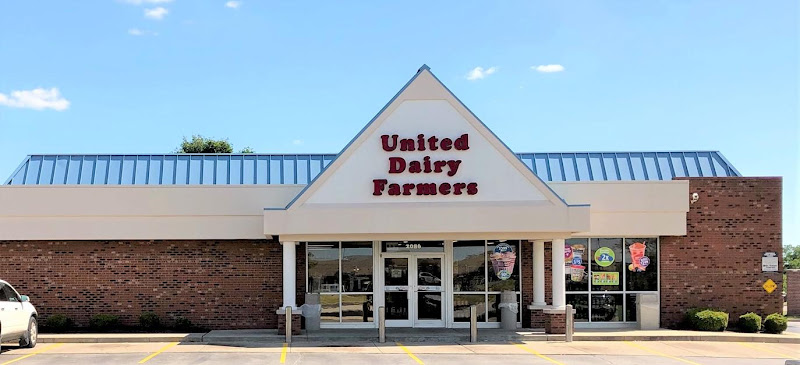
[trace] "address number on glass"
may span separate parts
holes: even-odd
[[[407,249],[421,249],[422,247],[423,246],[419,243],[405,243],[404,246]]]

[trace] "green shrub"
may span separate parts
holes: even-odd
[[[710,308],[690,308],[686,313],[686,315],[681,326],[682,329],[694,330],[697,326],[697,322],[696,317],[697,313],[707,310],[715,310]]]
[[[139,318],[139,323],[142,328],[148,330],[152,330],[160,328],[161,324],[160,317],[156,314],[152,312],[143,312]]]
[[[729,318],[728,313],[711,309],[704,309],[706,310],[694,311],[693,315],[690,319],[694,330],[703,331],[724,331],[728,324]]]
[[[175,320],[174,328],[179,331],[189,332],[190,331],[194,328],[194,324],[188,319],[184,317],[176,317]]]
[[[767,316],[764,322],[764,331],[768,333],[780,334],[787,329],[788,322],[786,317],[778,313],[774,313]]]
[[[762,322],[762,318],[758,315],[754,313],[750,312],[740,316],[738,322],[738,327],[742,332],[751,333],[758,333],[761,329]]]
[[[63,314],[55,314],[50,316],[45,320],[44,327],[48,330],[54,332],[62,332],[67,330],[73,327],[73,322],[70,318]]]
[[[105,332],[117,328],[119,324],[119,317],[115,315],[107,314],[99,314],[92,316],[89,322],[89,327],[93,330],[101,332]]]

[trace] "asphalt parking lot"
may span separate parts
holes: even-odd
[[[280,344],[254,344],[247,347],[184,343],[44,344],[40,344],[34,349],[23,349],[12,346],[4,346],[0,358],[0,365],[77,364],[288,364],[407,364],[411,365],[438,364],[456,365],[473,364],[561,364],[565,365],[602,364],[637,365],[688,364],[717,365],[784,364],[787,359],[800,359],[800,344],[717,342],[587,342],[566,343],[550,342],[455,344],[434,344],[364,343],[352,345],[296,343],[291,346]]]

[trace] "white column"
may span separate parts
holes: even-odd
[[[566,305],[565,282],[565,239],[552,239],[552,280],[553,308],[558,309],[562,309]]]
[[[282,241],[281,243],[283,247],[283,304],[282,309],[290,305],[294,309],[296,309],[296,247],[296,242],[290,241]]]
[[[545,271],[544,250],[545,240],[534,240],[533,243],[533,301],[532,306],[546,306],[545,297]]]

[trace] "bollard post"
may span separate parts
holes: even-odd
[[[286,336],[285,342],[287,343],[291,343],[292,339],[292,307],[288,305],[285,309],[285,317],[286,315],[285,324],[285,338]]]
[[[565,320],[566,329],[565,330],[565,336],[566,342],[572,342],[573,338],[574,323],[573,313],[573,309],[572,305],[566,305],[565,314],[566,315]]]
[[[477,343],[477,309],[475,305],[471,305],[470,308],[470,342],[473,343]]]
[[[385,343],[386,341],[385,314],[385,307],[381,305],[378,309],[379,332],[379,342],[381,343]]]

